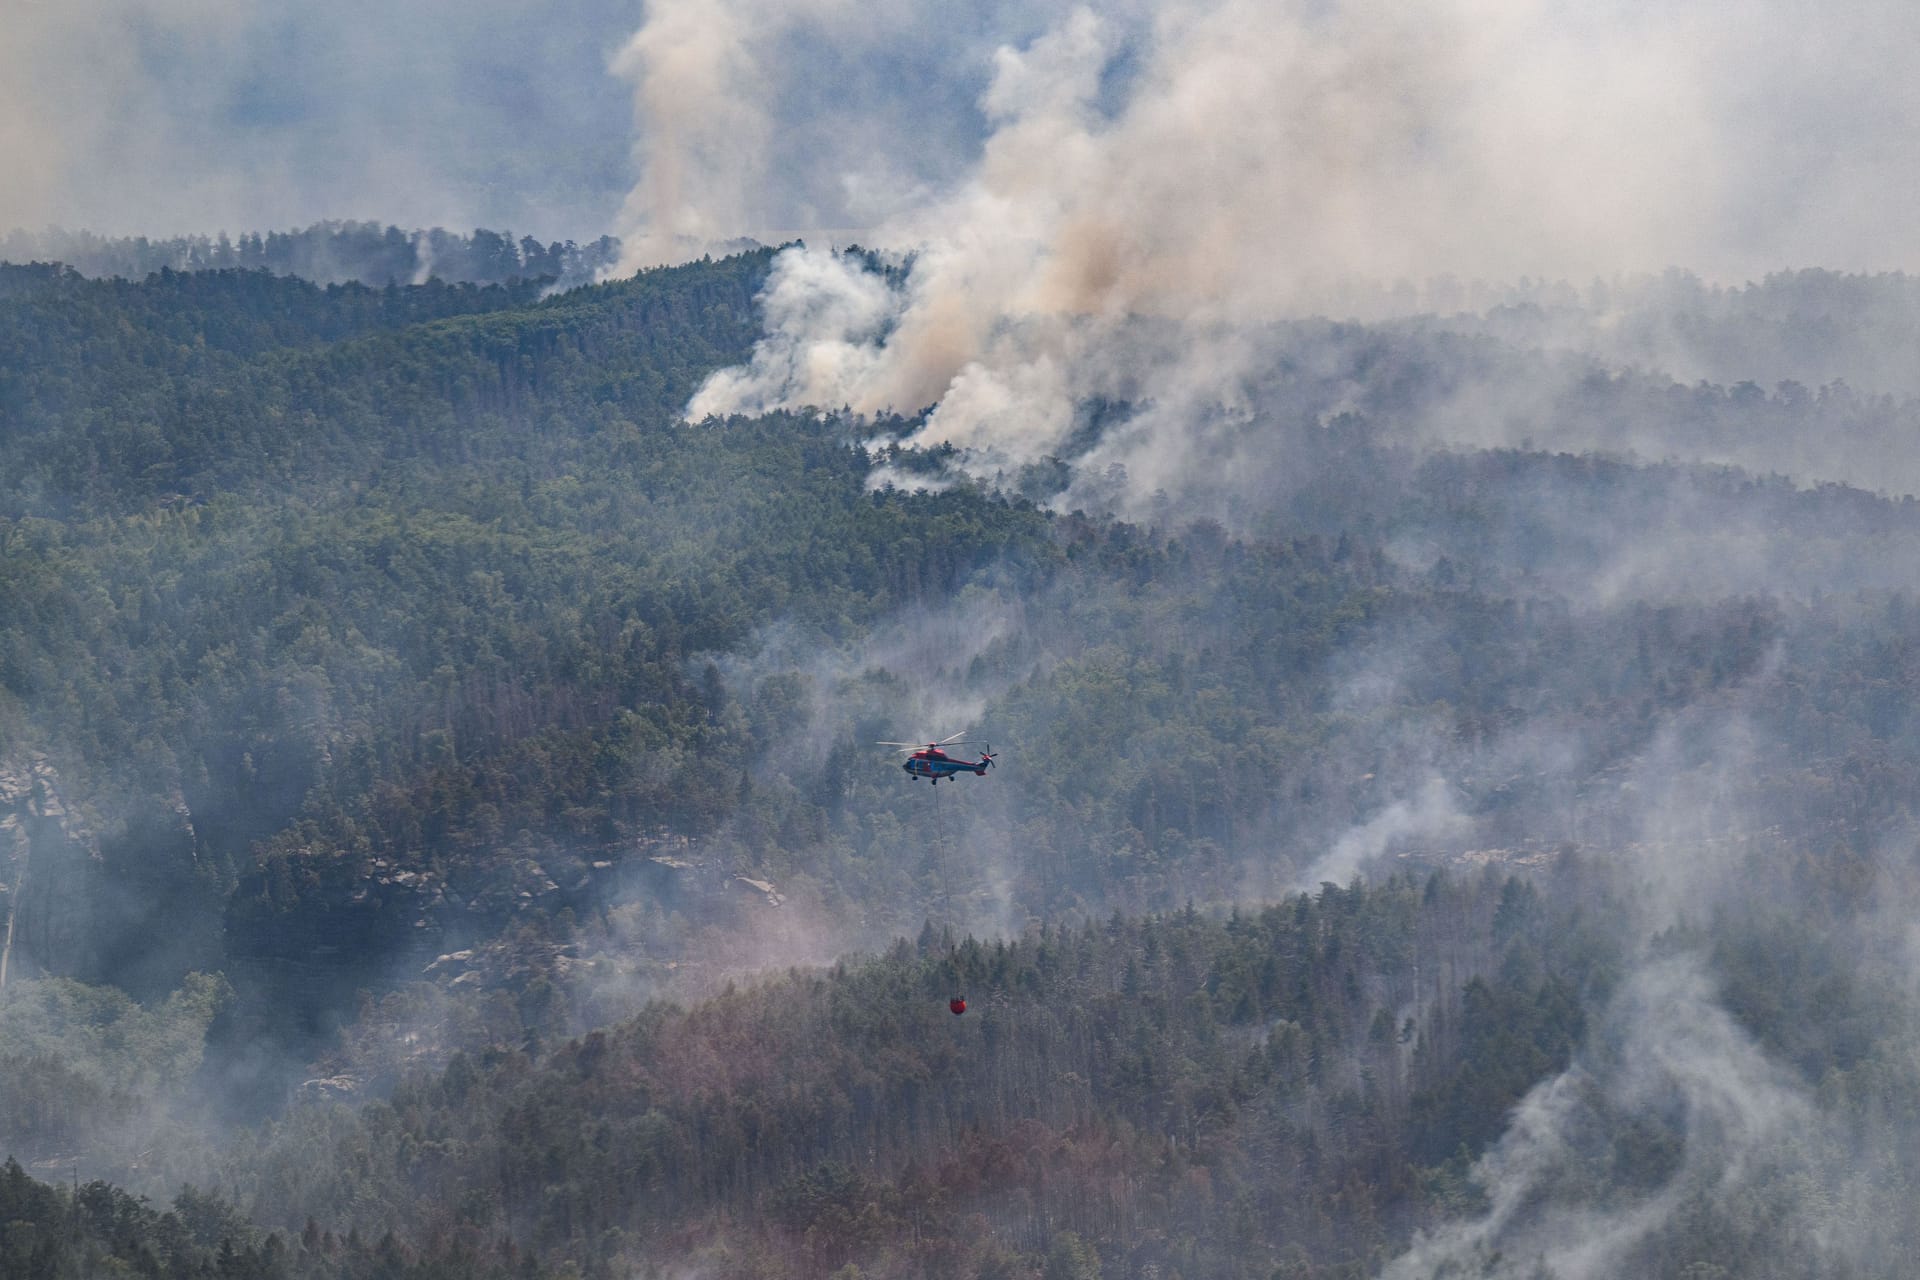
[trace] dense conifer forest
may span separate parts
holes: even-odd
[[[1902,472],[1920,405],[1877,375],[1916,317],[1912,281],[1799,272],[1734,292],[1642,280],[1605,342],[1576,358],[1548,338],[1584,324],[1581,295],[1540,290],[1412,320],[1278,325],[1217,468],[1145,497],[1082,474],[1123,407],[1093,405],[1062,455],[986,477],[918,434],[926,420],[824,407],[685,421],[688,400],[761,338],[772,249],[555,291],[563,249],[482,233],[434,249],[499,259],[419,284],[420,260],[320,271],[305,241],[194,242],[83,265],[0,265],[0,1191],[0,1272],[8,1276],[499,1276],[1330,1277],[1553,1273],[1588,1238],[1633,1275],[1890,1276],[1913,1255],[1920,1013],[1911,980],[1920,762],[1920,519]],[[1001,754],[992,774],[921,787],[876,743],[967,730]],[[1678,329],[1711,369],[1681,382],[1639,359]],[[333,249],[419,246],[348,225]],[[1765,389],[1746,375],[1787,348],[1800,363]]]
[[[265,271],[321,284],[423,284],[435,279],[453,283],[502,284],[517,280],[584,282],[618,259],[618,241],[606,236],[582,246],[572,241],[541,242],[538,238],[478,228],[467,236],[438,227],[413,231],[372,223],[330,221],[288,231],[171,237],[109,236],[52,228],[36,233],[15,229],[0,237],[0,261],[61,263],[88,276],[140,280],[160,272],[194,273],[230,269]]]

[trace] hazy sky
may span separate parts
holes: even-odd
[[[1679,261],[1723,274],[1801,265],[1920,267],[1910,207],[1920,190],[1920,79],[1908,74],[1906,52],[1920,45],[1920,7],[1891,0],[1816,5],[1809,0],[1429,0],[1413,5],[1361,0],[990,1],[958,6],[915,0],[588,0],[546,7],[492,0],[0,0],[0,227],[49,225],[156,234],[294,225],[324,217],[502,227],[550,237],[616,230],[669,256],[673,239],[890,224],[957,212],[949,198],[979,173],[990,137],[1019,122],[1056,121],[1091,154],[1058,153],[1062,178],[1115,185],[1103,195],[1228,208],[1209,230],[1243,231],[1246,210],[1279,200],[1280,225],[1364,263],[1392,242],[1414,253],[1499,269],[1511,245],[1515,270]],[[1159,190],[1150,178],[1172,142],[1174,165]],[[1025,59],[1026,83],[1008,75],[1008,57]],[[1183,186],[1198,171],[1213,188]]]
[[[631,182],[631,94],[606,66],[639,19],[631,0],[575,0],[561,10],[495,0],[0,0],[0,228],[57,225],[117,233],[173,234],[301,225],[325,217],[470,228],[477,224],[554,237],[599,235]]]
[[[639,0],[574,0],[550,6],[491,0],[0,0],[0,230],[54,225],[118,234],[174,234],[294,226],[329,217],[582,238],[618,229],[618,209],[640,177],[643,151],[673,127],[656,118],[683,104],[670,84],[650,98],[613,64],[651,14]],[[710,163],[760,196],[719,210],[721,238],[847,221],[849,207],[872,202],[852,186],[941,182],[976,149],[983,126],[976,105],[995,45],[1042,29],[1018,4],[980,4],[923,26],[919,14],[881,3],[860,18],[858,40],[845,39],[854,7],[828,22],[819,4],[712,5],[700,24],[668,29],[669,60],[711,47],[715,22],[742,54],[726,64],[745,79],[698,103],[716,132],[750,114],[752,136],[777,133],[777,144],[752,152],[752,174],[739,178],[746,151]],[[672,19],[672,3],[652,7]]]

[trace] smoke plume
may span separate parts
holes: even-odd
[[[1122,507],[1247,460],[1231,438],[1258,410],[1247,384],[1271,370],[1274,323],[1308,312],[1354,314],[1439,295],[1393,281],[1611,277],[1681,263],[1725,278],[1803,262],[1850,268],[1910,265],[1916,248],[1895,196],[1920,170],[1904,121],[1920,119],[1920,100],[1880,52],[1916,20],[1889,5],[1835,19],[1771,0],[1709,11],[1537,0],[1443,0],[1413,9],[1369,0],[1325,4],[1182,0],[1145,9],[1115,3],[1044,15],[1044,31],[1007,30],[989,55],[974,31],[945,40],[958,68],[940,82],[975,76],[977,147],[958,129],[929,148],[912,179],[887,185],[912,143],[882,125],[828,144],[785,115],[784,57],[835,38],[880,50],[914,6],[881,5],[871,36],[849,35],[850,15],[830,0],[769,12],[737,0],[719,5],[658,4],[617,65],[636,82],[643,180],[627,202],[628,269],[758,227],[864,226],[863,239],[903,254],[886,279],[820,245],[788,249],[767,290],[768,334],[748,366],[718,374],[689,404],[690,418],[804,405],[929,414],[918,441],[958,445],[972,473],[1002,480],[1069,449],[1087,403],[1123,404],[1127,411],[1083,457],[1061,505],[1100,505],[1100,485],[1122,478]],[[1824,78],[1781,64],[1788,44],[1846,75]],[[899,93],[922,122],[946,98]],[[814,172],[804,193],[786,178],[801,163]]]

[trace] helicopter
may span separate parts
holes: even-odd
[[[952,778],[965,771],[984,777],[987,769],[993,766],[995,754],[990,751],[990,744],[983,747],[980,759],[971,760],[949,756],[944,747],[970,744],[960,733],[940,741],[923,745],[895,742],[880,742],[875,744],[905,750],[912,753],[901,766],[915,782],[924,777],[934,786],[943,778]]]

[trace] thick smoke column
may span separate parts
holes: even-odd
[[[1440,0],[1414,9],[1373,0],[1322,4],[1179,0],[1143,11],[1119,4],[1073,8],[1029,39],[1012,30],[976,63],[978,150],[923,166],[927,183],[876,196],[903,138],[883,127],[858,132],[863,149],[800,142],[769,81],[808,32],[876,50],[912,5],[881,6],[865,45],[833,0],[768,13],[736,0],[716,6],[659,5],[618,65],[637,82],[644,180],[627,205],[628,268],[758,226],[867,225],[863,241],[911,254],[891,285],[817,246],[784,254],[768,292],[769,333],[749,366],[717,375],[688,406],[692,417],[808,404],[915,413],[935,405],[920,442],[960,445],[972,471],[992,478],[1061,452],[1083,404],[1128,404],[1129,418],[1077,465],[1081,484],[1125,473],[1132,498],[1180,488],[1196,465],[1233,466],[1219,437],[1253,413],[1244,385],[1274,348],[1264,326],[1309,311],[1344,313],[1362,282],[1559,277],[1578,281],[1680,263],[1723,276],[1809,261],[1839,268],[1910,262],[1914,237],[1892,217],[1900,175],[1920,171],[1910,138],[1889,123],[1920,117],[1920,103],[1874,52],[1916,20],[1890,8],[1821,21],[1810,47],[1849,77],[1788,75],[1774,49],[1815,19],[1783,2],[1709,12],[1535,0]],[[823,205],[823,171],[865,197]],[[1876,177],[1849,159],[1872,148],[1888,161]],[[959,75],[980,43],[951,40]],[[803,192],[789,178],[804,165],[816,172]]]
[[[741,7],[669,1],[653,5],[649,20],[613,61],[613,71],[636,82],[636,113],[643,127],[635,154],[648,179],[630,195],[621,215],[622,223],[640,229],[628,238],[623,261],[642,264],[697,253],[708,243],[739,232],[747,175],[763,162],[762,114],[750,94],[759,70],[747,47],[742,28],[750,20]],[[716,222],[723,216],[732,219],[732,227]]]
[[[620,272],[699,256],[748,235],[773,240],[803,233],[815,237],[880,226],[959,180],[977,155],[983,128],[975,104],[994,48],[1034,38],[1066,10],[1059,0],[999,0],[958,8],[923,0],[889,0],[867,6],[834,0],[652,0],[645,22],[610,61],[610,70],[633,85],[634,165],[640,176],[612,229],[625,242]]]

